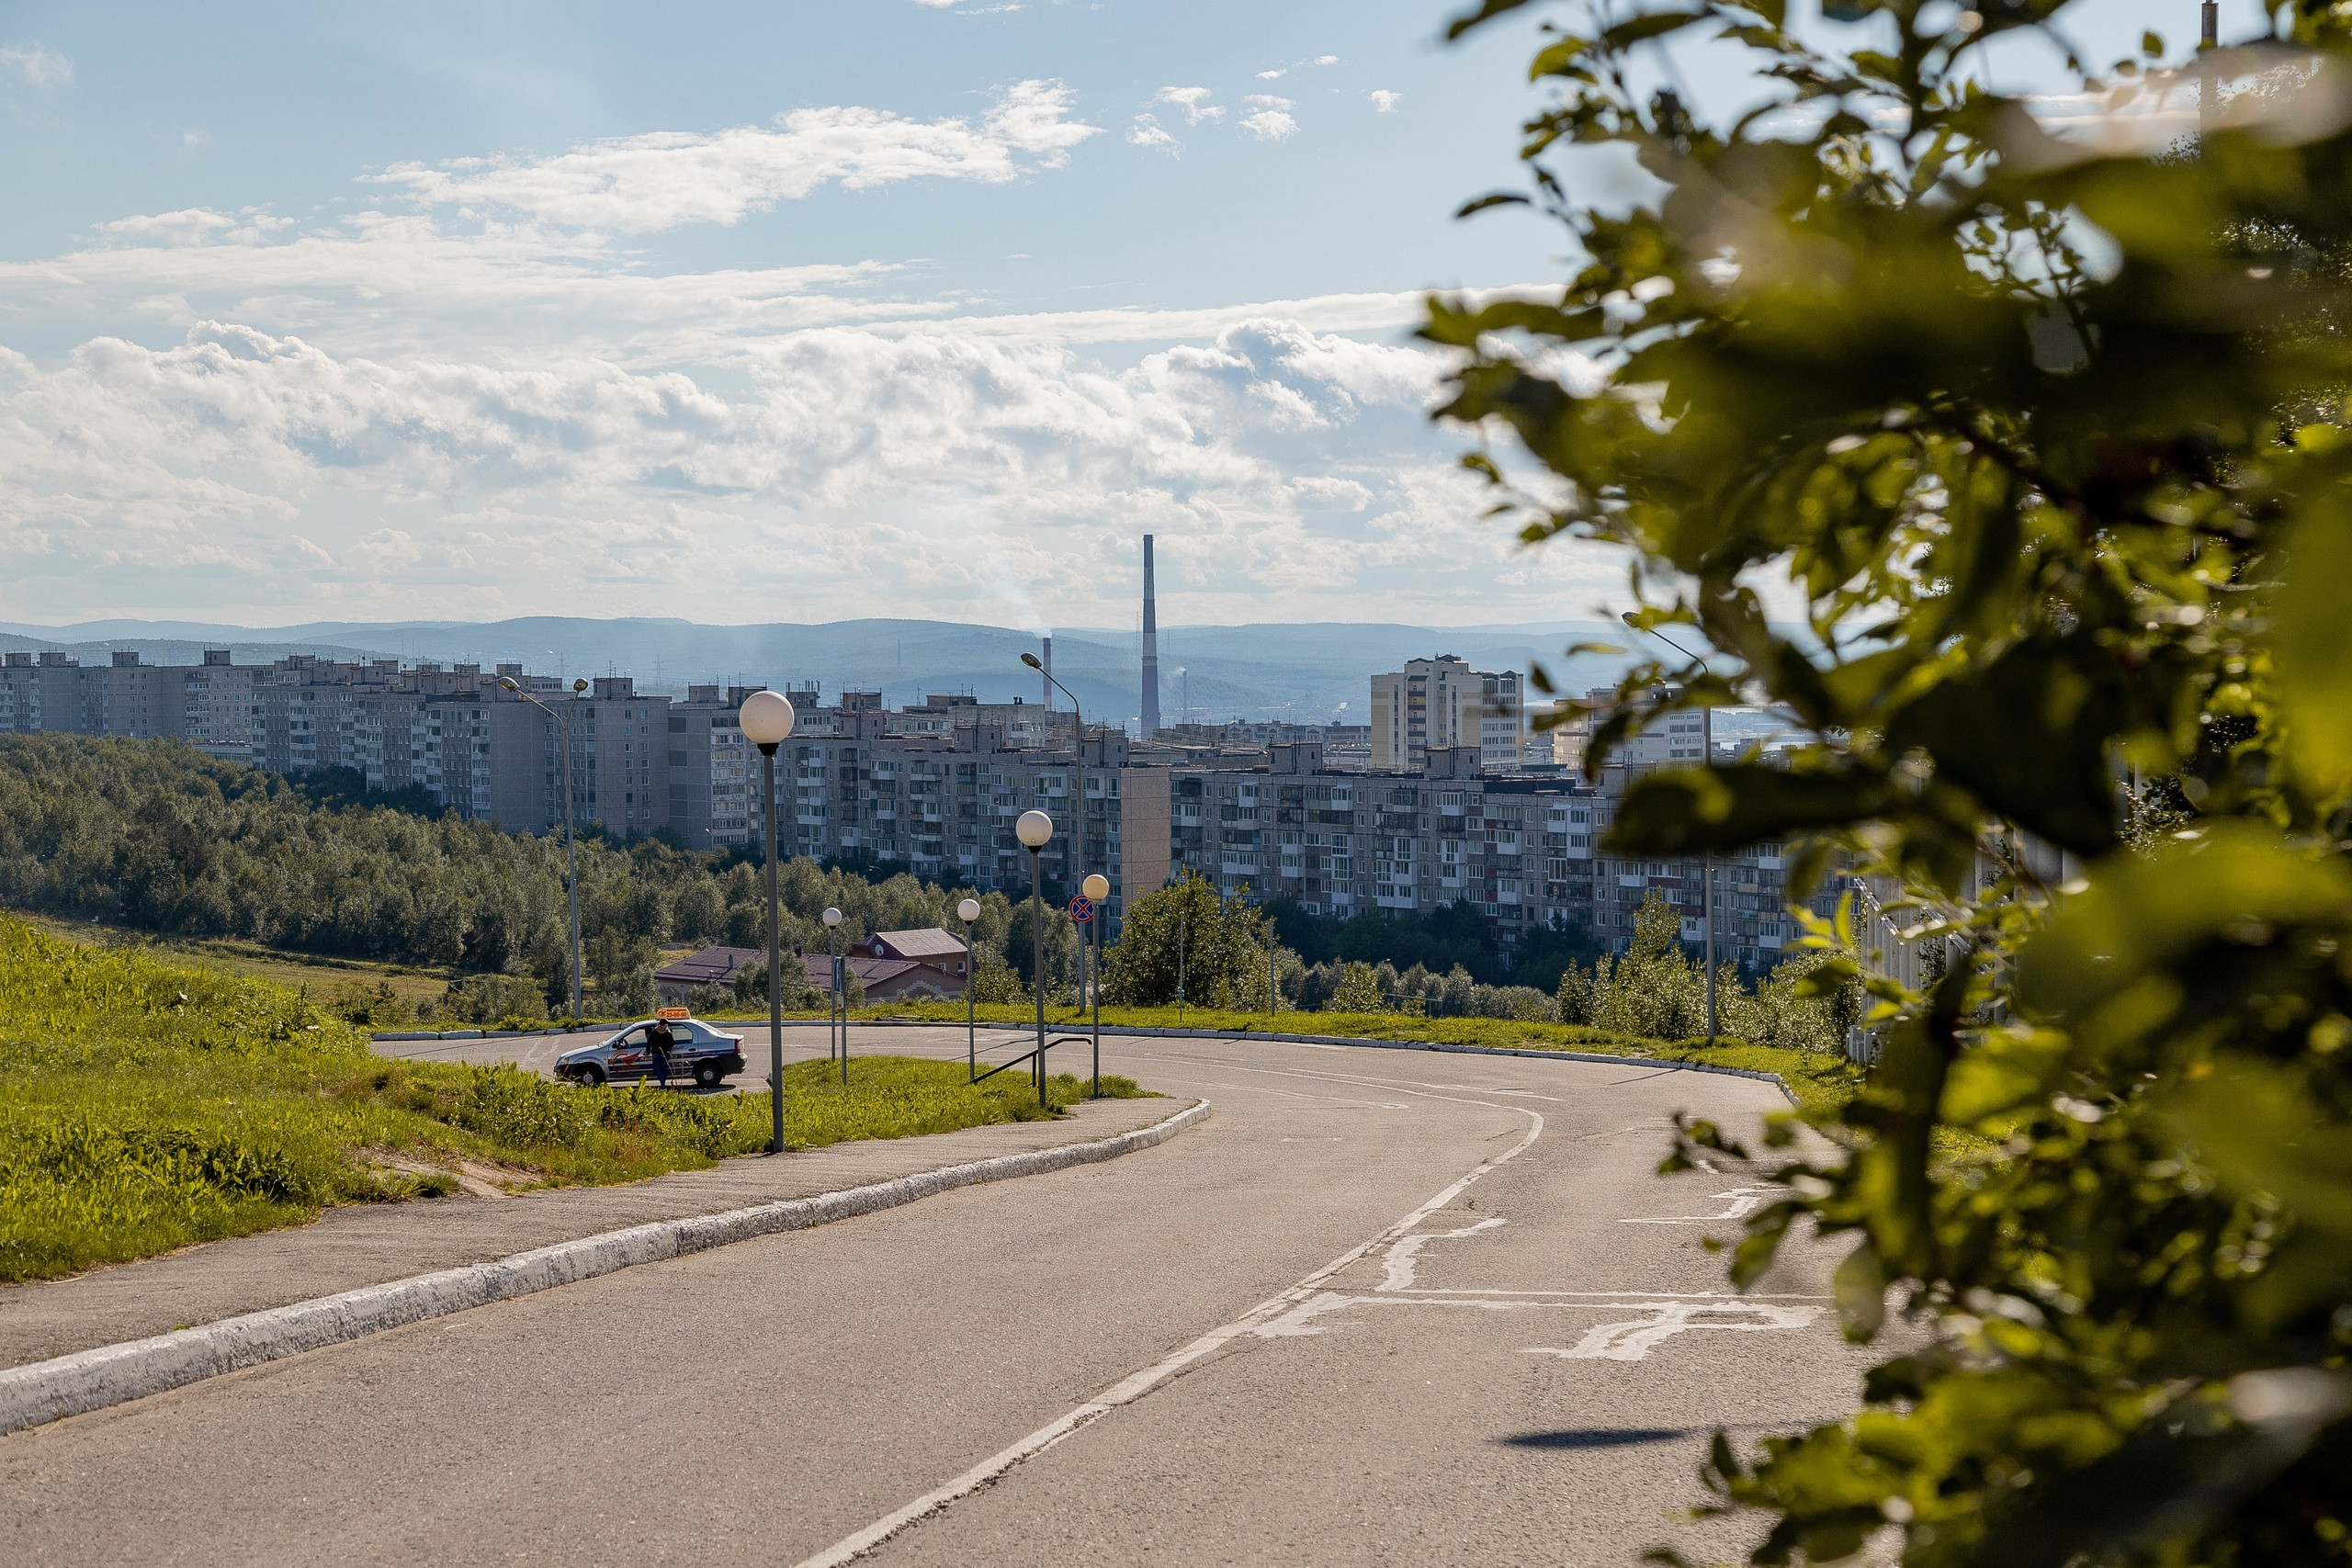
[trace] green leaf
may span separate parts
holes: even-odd
[[[2284,929],[2340,930],[2352,914],[2352,873],[2335,859],[2319,860],[2287,844],[2273,831],[2251,823],[2219,823],[2198,840],[2173,843],[2156,856],[2117,855],[2097,867],[2087,890],[2070,900],[2050,926],[2023,948],[2018,960],[2016,993],[2020,1006],[2044,1018],[2077,1024],[2148,977],[2162,976],[2218,947],[2266,944]]]
[[[2290,569],[2278,591],[2270,640],[2288,737],[2288,753],[2299,780],[2315,799],[2333,800],[2352,789],[2352,637],[2346,635],[2344,586],[2352,581],[2352,502],[2333,487],[2298,520],[2286,551]]]
[[[1876,779],[1840,773],[1798,773],[1760,763],[1736,763],[1717,767],[1679,769],[1649,774],[1631,787],[1602,845],[1609,853],[1686,854],[1727,852],[1792,834],[1852,825],[1880,815],[1893,801],[1887,787]]]
[[[1833,1280],[1838,1313],[1845,1336],[1850,1342],[1864,1343],[1875,1337],[1883,1324],[1885,1297],[1888,1282],[1876,1249],[1866,1237],[1838,1268]]]
[[[1704,12],[1661,11],[1641,15],[1604,30],[1600,36],[1601,44],[1611,50],[1623,50],[1636,43],[1668,35],[1705,18]]]
[[[1521,193],[1495,192],[1464,204],[1454,214],[1455,219],[1464,219],[1488,209],[1510,205],[1530,205],[1530,198]]]
[[[1498,17],[1518,9],[1528,4],[1531,0],[1483,0],[1476,10],[1457,16],[1448,25],[1444,36],[1449,40],[1457,39],[1472,30]]]
[[[1889,728],[1889,746],[1897,752],[1917,747],[1934,758],[1938,777],[1957,782],[1992,809],[2048,841],[2085,856],[2099,854],[2115,842],[2119,807],[2108,747],[2130,724],[2129,704],[2112,655],[2092,638],[2080,635],[2016,647],[1980,671],[1944,680],[1903,710]]]

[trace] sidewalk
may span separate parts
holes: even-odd
[[[728,1160],[708,1170],[678,1173],[618,1186],[561,1189],[500,1197],[466,1196],[330,1209],[311,1224],[208,1244],[60,1280],[0,1287],[0,1367],[13,1367],[446,1269],[492,1261],[519,1252],[656,1221],[691,1218],[780,1200],[808,1197],[981,1159],[1100,1140],[1165,1120],[1191,1102],[1182,1097],[1079,1102],[1072,1114],[1054,1122],[1002,1123],[915,1138],[851,1142],[776,1157],[755,1156]]]

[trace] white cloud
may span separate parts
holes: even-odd
[[[1278,80],[1287,74],[1286,70],[1278,68],[1261,72],[1257,73],[1257,79],[1267,81]]]
[[[1160,89],[1152,101],[1178,107],[1184,113],[1188,126],[1197,126],[1204,121],[1222,118],[1225,112],[1222,107],[1207,106],[1204,101],[1211,95],[1212,89],[1200,86],[1182,87],[1168,86]]]
[[[1334,54],[1323,54],[1304,62],[1310,66],[1324,67],[1335,65],[1340,62],[1340,57]]]
[[[1392,113],[1403,96],[1401,92],[1381,89],[1370,92],[1368,96],[1378,113]]]
[[[37,44],[0,45],[0,73],[16,74],[28,85],[38,86],[69,85],[74,79],[74,68],[70,59]]]
[[[1301,614],[1414,581],[1418,604],[1478,619],[1514,554],[1509,529],[1475,521],[1481,496],[1451,468],[1459,438],[1427,424],[1440,361],[1425,350],[1356,341],[1263,314],[1114,369],[1050,344],[944,330],[897,336],[840,327],[786,333],[752,346],[735,390],[721,396],[681,371],[630,371],[590,358],[548,356],[515,366],[426,356],[398,363],[329,354],[300,339],[208,322],[164,350],[100,337],[47,370],[0,349],[0,579],[17,612],[202,601],[220,615],[296,612],[492,615],[563,602],[585,613],[624,613],[691,596],[700,617],[883,613],[928,600],[986,615],[990,571],[1025,584],[1049,610],[1097,606],[1102,557],[1150,526],[1184,557],[1195,607]]]
[[[1182,143],[1159,123],[1155,116],[1148,114],[1136,115],[1125,139],[1132,145],[1165,150],[1172,156],[1181,156]]]
[[[1068,118],[1074,95],[1060,82],[1030,79],[1008,89],[977,125],[959,117],[922,122],[861,107],[801,109],[779,117],[776,130],[743,127],[716,133],[659,132],[593,142],[544,161],[464,159],[441,167],[399,164],[375,178],[401,187],[427,205],[520,212],[547,223],[643,233],[690,222],[730,224],[832,183],[859,189],[924,177],[1008,183],[1024,172],[1015,154],[1028,154],[1038,167],[1061,167],[1074,147],[1102,129]]]
[[[1239,123],[1242,129],[1262,141],[1282,141],[1295,133],[1298,128],[1296,120],[1288,111],[1295,107],[1291,99],[1265,95],[1252,95],[1246,101],[1257,110],[1245,117]]]

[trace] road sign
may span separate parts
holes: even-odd
[[[1075,922],[1084,923],[1091,919],[1095,908],[1093,901],[1081,895],[1071,898],[1069,908],[1071,918]]]

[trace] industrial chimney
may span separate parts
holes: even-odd
[[[1052,676],[1052,637],[1048,634],[1042,637],[1041,682],[1042,699],[1049,715],[1054,705],[1054,689]]]
[[[1144,594],[1143,603],[1140,716],[1141,739],[1148,740],[1160,727],[1159,668],[1152,536],[1143,536]]]

